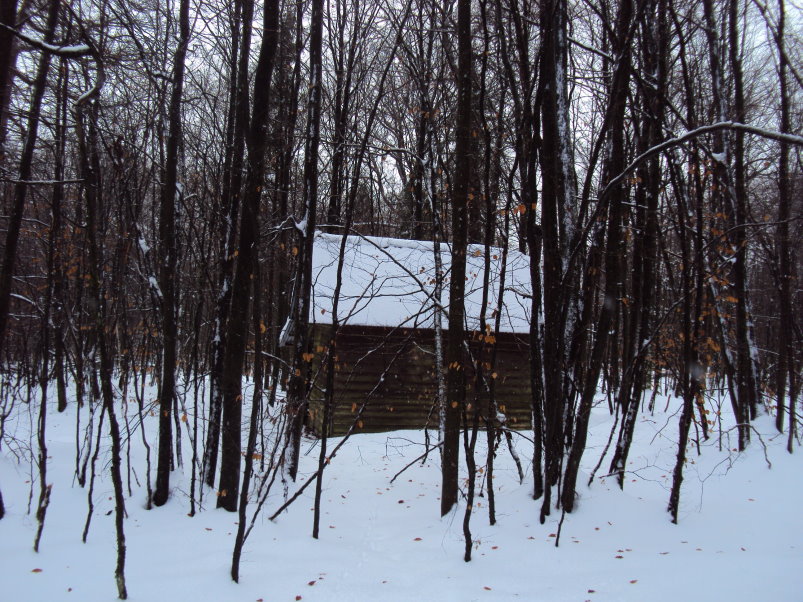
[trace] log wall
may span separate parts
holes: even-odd
[[[434,368],[434,334],[433,330],[358,326],[342,326],[338,334],[334,394],[334,408],[328,430],[329,435],[342,435],[356,422],[355,432],[376,432],[403,429],[438,428],[438,409],[435,405],[437,384]],[[528,351],[523,335],[501,333],[496,335],[497,361],[495,372],[495,395],[499,411],[508,426],[515,428],[529,428],[531,420]],[[310,398],[308,424],[317,435],[323,432],[323,407],[325,375],[318,369],[327,355],[331,326],[317,324],[314,328],[315,368],[319,374]],[[471,412],[478,399],[483,415],[487,412],[488,395],[486,387],[478,396],[475,390],[473,368],[467,369],[467,409]],[[480,345],[475,334],[471,347],[474,354]]]

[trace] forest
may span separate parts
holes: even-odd
[[[441,459],[440,516],[464,502],[465,561],[472,559],[471,515],[478,479],[494,519],[493,451],[516,434],[498,415],[496,346],[507,295],[527,299],[528,331],[518,335],[527,348],[530,424],[529,485],[539,519],[574,511],[592,411],[601,401],[615,420],[599,467],[626,488],[625,468],[639,420],[661,390],[671,390],[682,404],[672,419],[677,451],[665,507],[676,523],[688,451],[721,431],[733,428],[739,452],[760,444],[752,421],[769,412],[790,454],[798,444],[803,351],[800,228],[803,217],[803,10],[794,0],[296,0],[4,0],[0,25],[0,225],[3,246],[0,279],[0,451],[17,450],[36,468],[32,490],[38,547],[50,501],[47,440],[48,414],[75,405],[75,484],[90,491],[101,465],[114,486],[118,596],[125,600],[125,527],[132,468],[147,488],[147,505],[155,512],[173,496],[177,466],[190,473],[189,512],[194,516],[204,496],[239,518],[230,576],[236,581],[250,513],[261,511],[274,483],[285,492],[274,518],[308,487],[315,488],[313,537],[318,538],[324,473],[338,451],[360,430],[370,394],[351,408],[354,419],[343,438],[311,432],[311,393],[318,390],[325,426],[336,410],[339,332],[350,324],[340,298],[348,240],[425,240],[432,249],[432,301],[433,433],[425,453]],[[325,342],[314,337],[314,242],[322,233],[340,244]],[[530,260],[527,292],[490,279],[491,259],[516,253]],[[483,296],[476,322],[467,317],[467,266],[478,265]],[[28,442],[19,443],[4,424],[24,406],[37,417]],[[317,470],[299,475],[302,445],[317,437]],[[715,391],[729,401],[727,414],[708,402]],[[131,467],[134,445],[143,452],[147,465]],[[477,455],[478,438],[488,439],[487,455]],[[0,481],[0,520],[5,513]]]

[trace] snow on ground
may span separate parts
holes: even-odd
[[[172,477],[175,487],[170,501],[163,509],[145,510],[143,453],[138,432],[131,442],[133,496],[127,500],[127,582],[130,599],[151,602],[201,599],[220,601],[454,600],[631,601],[721,600],[730,602],[803,600],[803,453],[788,454],[767,415],[754,424],[767,446],[769,470],[762,445],[756,438],[747,453],[734,453],[735,432],[724,432],[720,452],[717,435],[704,444],[701,457],[692,452],[686,469],[679,525],[672,525],[665,511],[675,453],[677,402],[658,398],[655,415],[644,415],[638,423],[624,492],[609,478],[597,478],[591,489],[582,484],[577,510],[565,518],[558,549],[554,545],[560,513],[554,513],[543,526],[537,522],[540,503],[530,500],[530,474],[521,485],[504,442],[496,459],[497,526],[488,526],[486,496],[477,500],[473,518],[474,560],[463,563],[462,512],[439,518],[440,475],[437,454],[409,468],[391,484],[391,477],[422,452],[422,431],[354,435],[325,472],[321,539],[311,539],[313,487],[273,523],[266,518],[281,504],[281,487],[276,487],[244,549],[240,585],[228,578],[237,517],[214,508],[214,494],[207,493],[204,510],[189,518],[189,463]],[[26,459],[27,432],[36,419],[21,405],[5,427],[16,443],[5,443],[0,454],[0,483],[8,514],[0,523],[0,599],[8,602],[72,600],[86,602],[114,599],[115,544],[108,453],[101,454],[95,497],[96,508],[87,544],[81,543],[88,493],[73,482],[75,405],[63,415],[51,412],[48,418],[49,477],[53,490],[39,555],[31,551],[37,522],[28,509],[31,473]],[[594,409],[589,446],[584,458],[585,482],[606,442],[611,422],[605,404]],[[317,442],[306,440],[301,469],[302,478],[312,473],[317,462]],[[523,461],[531,454],[526,439],[514,437]],[[156,418],[150,417],[148,427],[154,447]],[[485,457],[482,434],[476,456]]]

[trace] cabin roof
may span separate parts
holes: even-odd
[[[346,240],[338,314],[340,324],[371,326],[401,326],[413,328],[433,328],[436,303],[434,296],[435,278],[434,242],[351,235]],[[313,259],[313,299],[310,323],[331,324],[339,253],[343,236],[316,232]],[[528,256],[512,249],[508,251],[500,326],[500,332],[529,332],[531,288]],[[466,272],[466,327],[470,330],[478,330],[485,268],[484,245],[468,245]],[[502,249],[493,247],[490,254],[490,281],[486,321],[493,328],[501,284]],[[451,255],[449,245],[441,243],[441,251],[444,275],[441,307],[448,310]],[[443,327],[448,326],[448,318],[443,313]]]

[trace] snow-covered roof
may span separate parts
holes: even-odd
[[[349,236],[346,245],[338,317],[341,324],[376,326],[404,326],[414,328],[433,328],[436,303],[434,298],[435,280],[434,244],[430,242],[387,238]],[[316,323],[331,323],[339,252],[343,237],[319,232],[315,236],[313,260],[313,306],[310,321]],[[508,254],[500,332],[529,332],[531,288],[528,256],[511,249]],[[484,272],[484,245],[468,245],[466,274],[466,325],[469,330],[478,329]],[[498,305],[502,249],[491,248],[490,285],[486,322],[493,327],[495,311]],[[442,243],[441,252],[444,275],[441,307],[448,309],[451,256],[449,247]],[[449,323],[444,313],[443,327]]]

